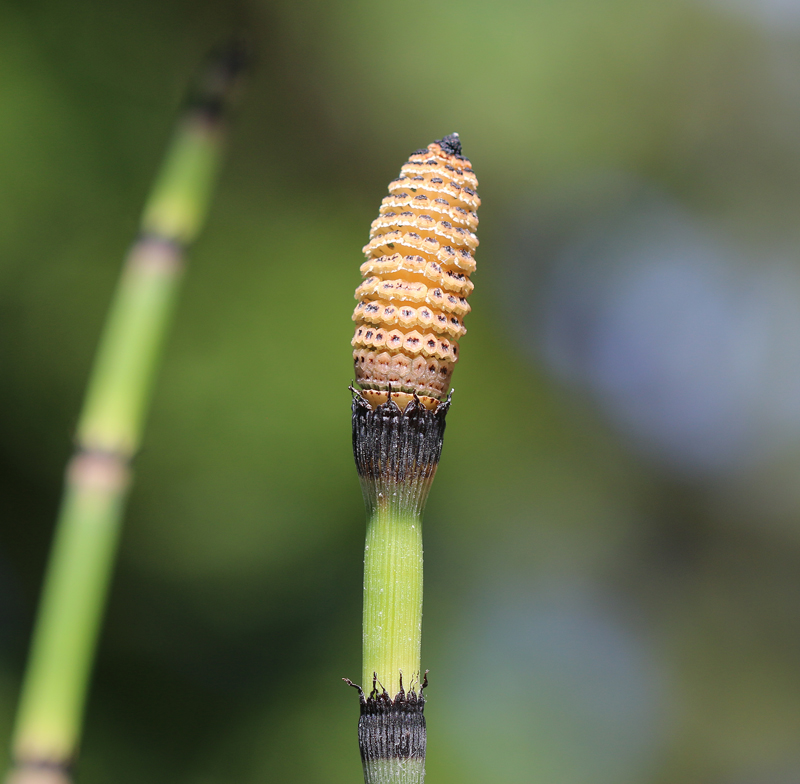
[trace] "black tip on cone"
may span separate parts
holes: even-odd
[[[452,133],[435,142],[447,153],[461,157],[462,155],[462,148],[460,139],[458,133]]]

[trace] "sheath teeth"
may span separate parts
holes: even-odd
[[[367,261],[360,267],[364,281],[356,290],[357,305],[352,317],[356,324],[353,344],[356,380],[363,389],[391,390],[443,399],[449,388],[452,371],[458,357],[458,340],[467,332],[462,320],[470,309],[467,299],[474,286],[469,277],[475,269],[474,253],[478,245],[476,211],[481,202],[476,192],[478,182],[467,159],[447,151],[461,148],[453,145],[453,137],[447,137],[412,155],[389,187],[389,196],[383,199],[378,218],[372,223],[369,243],[363,248]]]

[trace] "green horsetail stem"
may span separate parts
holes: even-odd
[[[185,247],[196,237],[205,220],[222,153],[223,111],[245,62],[240,45],[231,45],[211,56],[190,96],[143,215],[140,234],[127,255],[98,349],[76,435],[76,448],[67,468],[65,487],[21,694],[12,747],[13,765],[7,784],[61,784],[69,781],[80,738],[88,683],[117,546],[119,531],[131,478],[130,463],[139,446],[157,364],[173,310],[182,273]]]
[[[368,514],[364,575],[363,648],[363,688],[359,687],[361,710],[359,725],[359,741],[366,784],[419,784],[423,781],[426,744],[423,691],[428,681],[420,671],[423,572],[422,515],[440,457],[449,399],[429,411],[415,395],[403,410],[391,399],[373,408],[360,393],[353,392],[353,450]]]
[[[434,412],[413,401],[402,411],[393,401],[372,408],[358,395],[354,395],[354,450],[368,516],[365,550],[363,624],[363,688],[384,691],[391,696],[411,691],[421,692],[420,664],[423,576],[422,515],[440,455],[448,402],[440,404]]]

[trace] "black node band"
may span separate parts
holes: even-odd
[[[424,696],[413,691],[398,694],[393,701],[385,691],[381,693],[374,692],[366,699],[362,698],[358,732],[362,761],[366,767],[373,761],[397,758],[424,760],[426,748],[426,727],[423,713],[425,701]]]
[[[445,427],[445,417],[450,405],[450,400],[439,404],[433,412],[424,407],[416,396],[403,411],[391,399],[373,409],[359,393],[354,392],[352,407],[352,433],[354,457],[359,475],[363,479],[380,480],[400,483],[425,479],[432,476],[440,459]]]

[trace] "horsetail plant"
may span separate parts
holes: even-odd
[[[389,188],[364,250],[368,260],[360,267],[365,280],[356,291],[354,358],[356,379],[361,391],[353,390],[352,414],[353,448],[368,517],[365,551],[363,622],[363,687],[354,685],[360,693],[359,743],[366,784],[423,784],[427,730],[423,713],[427,675],[420,668],[423,575],[422,514],[441,454],[446,415],[450,405],[449,382],[458,354],[458,339],[466,333],[462,319],[470,309],[466,299],[474,286],[468,276],[475,270],[477,182],[468,160],[463,157],[458,134],[452,134],[414,153]]]
[[[75,451],[67,467],[65,487],[22,689],[12,746],[13,764],[7,784],[66,784],[78,749],[87,688],[125,504],[131,481],[131,462],[139,446],[157,364],[175,302],[183,270],[184,252],[204,224],[221,157],[224,128],[224,111],[245,61],[239,43],[227,46],[210,57],[191,92],[161,170],[144,210],[139,235],[128,252],[101,339],[77,430]]]

